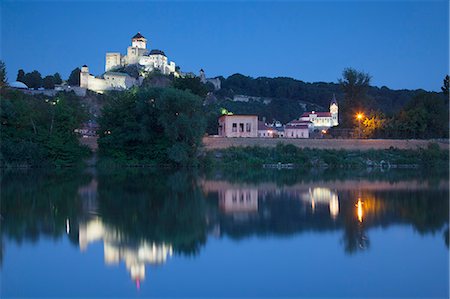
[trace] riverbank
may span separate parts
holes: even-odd
[[[204,137],[203,140],[204,149],[209,150],[224,149],[232,147],[252,147],[256,146],[261,147],[275,147],[280,143],[285,145],[290,144],[300,148],[305,148],[328,149],[338,150],[342,149],[347,150],[381,150],[390,148],[416,150],[420,148],[425,149],[430,142],[438,144],[440,149],[449,150],[449,139],[432,139],[428,140],[422,139],[299,139],[277,138],[233,138],[211,137]]]
[[[426,148],[406,149],[400,149],[396,148],[363,150],[302,148],[291,144],[279,143],[273,147],[251,146],[232,147],[220,149],[207,149],[204,153],[203,164],[213,167],[221,167],[233,169],[241,168],[245,167],[250,168],[287,168],[314,169],[333,168],[337,169],[370,168],[392,169],[401,168],[412,168],[437,169],[448,170],[449,157],[449,153],[448,149],[443,149],[436,143],[429,143]]]

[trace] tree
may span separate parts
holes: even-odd
[[[85,113],[79,101],[78,97],[69,93],[61,95],[50,100],[45,96],[38,95],[34,96],[24,94],[18,91],[6,89],[1,95],[2,100],[0,102],[2,141],[0,145],[1,151],[0,160],[1,164],[39,166],[51,164],[68,166],[81,162],[82,158],[86,157],[88,150],[80,145],[74,130],[79,127],[80,123],[85,120]]]
[[[352,125],[354,119],[354,115],[358,112],[366,110],[370,108],[367,97],[367,91],[370,85],[371,77],[368,73],[361,72],[356,70],[352,68],[345,68],[342,74],[342,78],[338,80],[345,95],[344,101],[341,104],[340,110],[344,111],[341,115],[341,126],[348,127]]]
[[[174,87],[181,90],[185,90],[197,95],[201,97],[205,97],[207,94],[208,90],[206,86],[206,85],[201,82],[199,77],[197,77],[191,78],[187,77],[185,78],[176,78],[174,81]]]
[[[422,93],[411,100],[394,118],[394,130],[399,132],[400,137],[407,138],[448,138],[449,134],[448,126],[449,122],[449,103],[447,99],[444,99],[436,93],[432,94],[426,93]]]
[[[19,69],[18,72],[16,80],[17,81],[24,83],[26,82],[24,82],[25,80],[25,73],[23,69]]]
[[[5,63],[1,60],[0,61],[0,88],[5,86],[7,83],[6,74],[6,67]]]
[[[25,82],[22,83],[24,83],[30,88],[34,88],[36,89],[42,87],[43,83],[43,80],[40,73],[37,71],[35,70],[30,73],[26,73],[24,79]]]
[[[62,84],[62,79],[59,73],[58,72],[53,75],[54,79],[54,84],[58,84],[56,85]]]
[[[444,95],[448,96],[449,94],[449,75],[446,75],[446,76],[443,81],[443,87],[442,85],[441,89],[444,94]]]
[[[195,163],[198,149],[201,143],[201,138],[205,132],[205,119],[202,107],[202,99],[192,93],[171,88],[139,88],[111,95],[103,109],[101,118],[99,119],[100,129],[99,147],[101,156],[127,163],[152,164],[168,164],[183,165]]]
[[[67,81],[67,82],[69,85],[78,86],[80,85],[80,77],[81,69],[77,67],[73,70],[72,71]]]
[[[362,122],[363,128],[362,126],[362,131],[363,137],[368,138],[373,138],[380,137],[380,132],[384,127],[386,120],[382,112],[377,111],[373,111],[369,113],[369,114]]]
[[[55,85],[55,78],[53,76],[49,75],[49,76],[44,77],[43,82],[43,87],[46,89],[54,89]]]

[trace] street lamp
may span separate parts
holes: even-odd
[[[364,115],[364,114],[360,112],[356,114],[356,118],[358,121],[358,133],[360,139],[361,137],[361,120],[363,119]]]

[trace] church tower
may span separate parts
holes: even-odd
[[[336,126],[339,124],[338,121],[338,104],[334,94],[333,93],[333,97],[330,104],[330,112],[332,119],[331,124],[333,125],[331,126]]]

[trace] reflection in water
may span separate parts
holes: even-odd
[[[258,209],[258,190],[255,188],[230,188],[230,189],[219,190],[219,208],[226,213],[243,213],[256,212]]]
[[[326,204],[329,208],[330,215],[334,220],[338,216],[339,212],[339,202],[338,195],[334,192],[327,188],[319,187],[314,188],[309,188],[308,192],[301,195],[301,199],[307,202],[310,202],[312,211],[314,213],[317,204],[321,205]]]
[[[154,242],[142,241],[135,243],[126,242],[127,238],[121,232],[116,229],[109,227],[103,223],[100,217],[96,217],[84,222],[79,222],[79,246],[82,251],[86,250],[89,244],[96,241],[103,240],[104,252],[104,260],[107,265],[117,264],[121,261],[124,261],[127,269],[138,288],[141,281],[145,279],[145,264],[156,265],[165,263],[168,257],[172,256],[173,252],[172,246],[164,243],[158,244]]]
[[[336,244],[336,248],[349,254],[355,254],[370,247],[369,237],[370,229],[398,224],[408,225],[421,234],[437,233],[444,236],[443,244],[448,245],[448,184],[438,183],[432,187],[412,181],[402,181],[393,183],[380,181],[373,182],[356,180],[336,181],[291,181],[287,184],[275,184],[271,181],[261,181],[252,183],[202,178],[183,172],[170,173],[162,175],[158,172],[135,170],[117,171],[119,172],[43,174],[39,172],[6,174],[1,180],[2,194],[2,242],[13,240],[19,243],[29,240],[36,241],[43,235],[59,238],[67,234],[70,241],[82,251],[89,250],[89,245],[96,241],[103,242],[105,264],[124,263],[132,279],[136,281],[138,287],[146,275],[146,266],[163,264],[174,255],[199,255],[212,231],[214,236],[241,239],[257,236],[265,238],[276,236],[299,235],[305,232],[319,233],[335,231],[342,235],[343,244]]]
[[[357,213],[358,221],[361,222],[363,221],[363,211],[362,204],[364,203],[362,203],[360,198],[358,198],[358,201],[356,205],[357,209]]]

